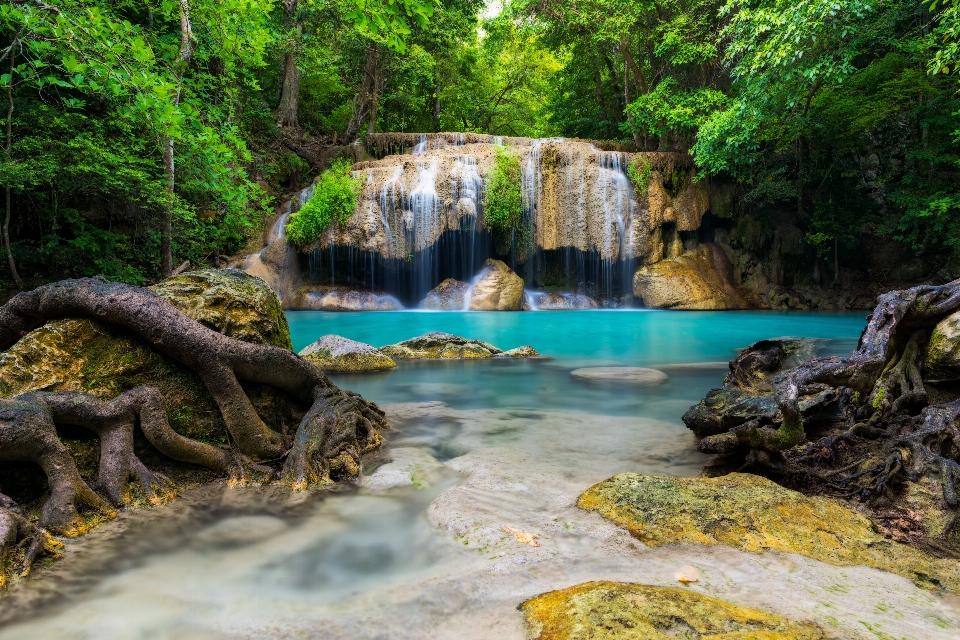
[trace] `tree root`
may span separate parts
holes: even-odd
[[[381,430],[388,428],[382,410],[362,397],[335,387],[317,367],[284,348],[235,340],[195,322],[151,290],[97,279],[66,280],[19,294],[0,308],[0,350],[7,348],[29,332],[52,320],[71,317],[87,317],[129,328],[156,350],[196,371],[217,403],[227,427],[230,447],[226,449],[198,442],[177,433],[169,426],[160,390],[141,386],[108,401],[83,393],[31,392],[0,401],[0,461],[25,461],[38,463],[47,477],[51,495],[42,508],[38,528],[16,512],[15,505],[0,508],[0,551],[6,559],[13,546],[27,539],[26,571],[36,554],[50,547],[47,531],[66,536],[78,535],[84,528],[77,509],[84,505],[107,517],[115,516],[115,507],[127,502],[130,482],[136,483],[150,502],[160,502],[171,492],[171,482],[147,468],[134,452],[134,430],[138,424],[145,437],[159,451],[172,459],[203,466],[228,475],[232,484],[269,481],[281,477],[297,490],[338,480],[352,480],[360,476],[362,456],[381,446]],[[290,443],[287,436],[267,428],[240,385],[240,381],[270,385],[301,403],[310,405]],[[97,479],[88,486],[57,433],[55,424],[74,425],[94,432],[101,442]]]
[[[22,515],[15,502],[0,493],[0,588],[5,587],[7,573],[14,573],[20,577],[25,577],[29,574],[34,560],[41,554],[58,555],[62,550],[63,544],[52,537],[44,530],[32,523]],[[18,547],[22,552],[22,557],[13,572],[9,571],[13,553]]]

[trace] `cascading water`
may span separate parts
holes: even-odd
[[[672,225],[679,231],[697,230],[707,205],[690,180],[682,193],[669,192],[661,185],[637,198],[625,170],[635,155],[577,140],[549,139],[536,140],[459,134],[385,134],[377,148],[409,151],[354,164],[354,175],[365,181],[355,213],[344,225],[333,225],[303,262],[309,274],[302,287],[338,287],[373,293],[391,293],[413,307],[445,278],[471,282],[487,258],[499,258],[515,269],[528,289],[588,296],[605,305],[620,304],[631,296],[633,272],[641,265],[663,259],[657,240],[662,228]],[[486,177],[493,170],[497,145],[503,145],[520,156],[521,223],[509,252],[497,255],[484,220],[483,204]],[[672,175],[678,166],[692,172],[689,160],[677,154],[651,154],[645,162],[663,164],[662,175]],[[562,309],[588,304],[584,298],[554,300]],[[312,192],[305,192],[293,201],[293,214]],[[651,180],[661,181],[660,174],[653,173]]]

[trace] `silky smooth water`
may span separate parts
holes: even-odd
[[[539,593],[597,579],[676,585],[674,570],[691,562],[703,572],[691,588],[733,602],[818,622],[838,637],[952,638],[960,623],[960,613],[948,603],[896,576],[861,567],[834,567],[799,556],[745,553],[728,548],[685,545],[647,549],[609,522],[575,507],[577,497],[589,486],[621,471],[691,477],[705,461],[679,416],[721,380],[735,351],[761,338],[791,335],[822,339],[822,354],[850,352],[865,322],[863,313],[595,311],[510,313],[443,313],[409,312],[345,313],[295,312],[288,314],[295,350],[329,333],[380,346],[436,330],[484,340],[505,349],[528,343],[549,359],[403,362],[390,372],[331,376],[336,383],[382,405],[392,426],[380,461],[366,464],[361,486],[332,493],[292,493],[279,486],[234,488],[219,484],[193,489],[167,506],[129,512],[72,544],[66,558],[10,591],[0,603],[0,638],[136,639],[229,638],[473,638],[522,639],[526,634],[517,604]],[[667,382],[656,386],[586,382],[569,375],[577,367],[614,365],[656,367],[668,375]],[[540,547],[524,545],[504,527],[539,534]]]

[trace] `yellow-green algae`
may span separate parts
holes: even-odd
[[[708,545],[723,544],[751,552],[768,550],[800,554],[835,565],[865,565],[899,574],[926,588],[960,591],[960,561],[934,558],[918,550],[885,538],[868,518],[832,499],[806,496],[759,476],[737,473],[715,478],[675,478],[624,473],[615,476],[588,489],[579,499],[578,507],[596,512],[631,532],[637,539],[650,546],[684,542]]]
[[[708,640],[818,640],[825,637],[818,627],[809,623],[791,622],[775,614],[738,606],[683,588],[658,587],[637,584],[601,581],[586,583],[536,596],[520,605],[536,640],[655,640],[673,638]]]

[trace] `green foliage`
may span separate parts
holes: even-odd
[[[521,225],[523,208],[522,201],[520,159],[518,154],[506,147],[496,146],[495,151],[495,163],[493,169],[487,174],[483,208],[484,223],[493,231],[497,251],[502,254],[509,252],[515,230]]]
[[[337,160],[332,164],[331,168],[323,172],[316,183],[312,197],[299,211],[292,215],[287,226],[287,236],[293,244],[303,247],[320,238],[322,234],[332,222],[345,224],[353,213],[363,184],[362,179],[354,178],[350,172],[351,163],[346,160]]]
[[[645,196],[648,192],[650,179],[652,174],[652,164],[647,160],[641,156],[636,156],[627,168],[627,174],[636,192],[641,196]]]

